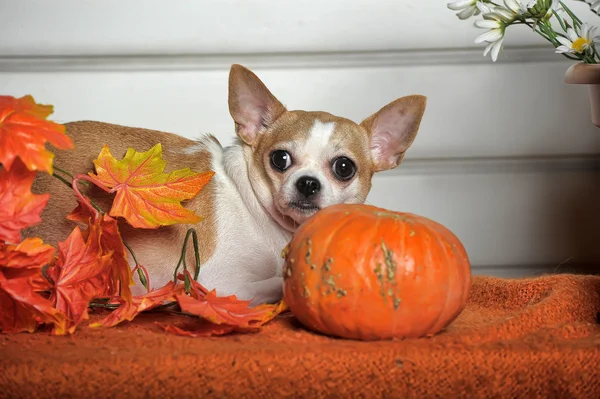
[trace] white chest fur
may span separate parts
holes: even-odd
[[[213,156],[212,168],[215,173],[214,178],[216,189],[215,207],[214,211],[216,222],[216,248],[210,259],[202,265],[199,278],[200,283],[210,288],[215,288],[219,295],[236,295],[242,299],[254,299],[255,303],[269,301],[275,301],[281,298],[283,260],[281,256],[281,252],[290,239],[291,234],[274,221],[258,201],[248,180],[247,168],[242,148],[237,145],[223,149],[214,142],[210,149]]]

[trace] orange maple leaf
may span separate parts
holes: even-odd
[[[94,232],[100,236],[100,244],[102,255],[110,255],[111,277],[109,284],[109,296],[120,296],[124,301],[129,302],[132,300],[131,287],[134,284],[132,272],[128,263],[125,250],[119,230],[117,220],[108,215],[99,213],[87,202],[78,201],[78,205],[67,217],[67,219],[88,224],[88,231]]]
[[[49,287],[48,281],[44,279],[41,272],[43,267],[52,261],[55,250],[52,246],[45,244],[38,238],[27,238],[17,245],[8,245],[0,242],[0,331],[5,332],[34,332],[39,325],[44,323],[53,324],[56,331],[65,331],[65,316],[53,307],[51,302],[37,293]]]
[[[0,241],[12,242],[17,243],[21,240],[20,230],[41,222],[41,212],[48,202],[50,195],[46,194],[35,195],[31,191],[31,186],[35,177],[36,172],[28,170],[24,164],[18,158],[10,170],[4,168],[0,168]]]
[[[152,291],[140,296],[133,297],[130,304],[122,300],[118,300],[121,304],[117,309],[113,311],[105,318],[97,322],[90,325],[90,327],[112,327],[124,321],[131,321],[140,313],[157,307],[161,305],[166,301],[175,301],[175,295],[183,291],[184,287],[182,284],[176,285],[172,280],[166,285],[159,289]]]
[[[133,275],[127,259],[125,249],[118,227],[117,220],[105,214],[97,222],[96,226],[101,230],[101,237],[100,241],[103,254],[112,254],[110,263],[112,275],[110,282],[111,291],[113,295],[119,295],[124,301],[129,302],[132,300],[131,286],[134,285]]]
[[[182,293],[176,295],[177,301],[182,311],[200,317],[195,320],[188,320],[182,325],[165,324],[157,323],[164,331],[184,336],[197,337],[223,335],[236,332],[241,333],[258,332],[262,326],[273,319],[278,315],[289,309],[283,300],[273,304],[263,304],[250,308],[251,301],[240,300],[233,296],[227,296],[223,297],[217,296],[215,290],[210,291],[192,278],[191,273],[187,270],[178,275],[178,279],[184,281],[186,276],[190,284],[189,296]]]
[[[53,112],[53,107],[49,105],[41,105],[36,103],[32,96],[28,95],[17,99],[11,96],[0,96],[0,163],[9,171],[15,159],[19,157],[30,171],[40,170],[51,174],[53,170],[52,166],[54,154],[45,148],[46,141],[50,143],[55,147],[62,149],[69,149],[74,147],[72,140],[66,135],[65,126],[45,119]]]
[[[155,323],[159,326],[166,332],[172,333],[178,335],[193,337],[197,337],[218,336],[233,333],[249,333],[258,332],[262,326],[280,314],[287,310],[287,305],[281,300],[277,305],[268,305],[269,311],[265,312],[263,317],[257,320],[249,326],[243,326],[228,324],[215,324],[205,319],[187,320],[182,324],[177,325],[171,324]]]
[[[279,304],[262,304],[254,307],[250,307],[251,301],[237,299],[236,295],[228,296],[218,296],[215,290],[211,290],[202,298],[197,299],[186,295],[180,294],[176,296],[177,301],[182,311],[196,315],[205,319],[214,324],[226,324],[238,327],[254,327],[259,326],[270,320],[279,306]]]
[[[67,317],[67,331],[72,334],[78,325],[84,320],[89,319],[88,308],[89,303],[93,298],[104,297],[110,297],[112,293],[110,289],[111,269],[110,263],[112,254],[103,254],[100,243],[100,235],[97,229],[90,230],[86,242],[79,227],[75,227],[69,236],[65,241],[58,244],[59,252],[58,261],[48,269],[47,273],[52,283],[50,301],[55,304],[55,307]]]
[[[182,293],[175,296],[182,311],[200,317],[202,322],[194,321],[183,326],[157,324],[166,331],[180,335],[195,336],[201,336],[222,335],[234,332],[254,332],[281,313],[287,310],[287,305],[282,301],[275,304],[266,304],[250,307],[251,301],[240,300],[235,296],[218,296],[215,290],[208,290],[192,278],[188,270],[178,276],[179,280],[184,280],[186,274],[190,283],[189,296]]]
[[[94,162],[96,169],[96,174],[89,172],[92,182],[110,192],[117,192],[109,214],[114,217],[123,217],[135,228],[153,228],[180,223],[197,223],[203,219],[199,216],[182,206],[181,201],[190,199],[197,195],[213,176],[215,172],[196,173],[187,168],[174,171],[169,174],[163,173],[166,163],[162,158],[162,147],[160,143],[149,150],[141,153],[129,148],[124,158],[119,161],[113,157],[108,147],[104,146],[98,157]]]

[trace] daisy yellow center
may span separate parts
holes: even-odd
[[[583,52],[584,47],[590,43],[590,41],[584,38],[579,37],[573,42],[572,47],[574,49],[579,52]]]

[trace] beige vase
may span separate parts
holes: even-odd
[[[585,84],[589,85],[589,91],[591,111],[592,122],[595,126],[600,127],[600,64],[593,64],[577,63],[569,67],[565,75],[565,83],[572,84]]]

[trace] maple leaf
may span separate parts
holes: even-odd
[[[275,312],[279,308],[279,304],[262,304],[254,307],[250,307],[251,301],[239,300],[235,295],[229,296],[218,296],[215,290],[211,290],[202,298],[197,299],[190,296],[180,294],[176,296],[177,301],[182,311],[196,315],[208,320],[212,323],[217,324],[227,324],[238,327],[250,327],[259,326],[272,318]]]
[[[180,335],[195,337],[223,335],[236,332],[241,333],[256,332],[265,324],[288,309],[283,300],[275,304],[263,304],[250,308],[251,301],[240,300],[233,296],[227,296],[223,297],[217,296],[215,290],[210,291],[192,278],[191,273],[187,270],[178,275],[178,279],[184,281],[186,276],[190,283],[189,296],[182,293],[175,296],[182,311],[200,317],[200,319],[190,321],[181,326],[176,326],[172,324],[163,324],[157,323],[164,331]]]
[[[31,192],[31,187],[35,178],[36,172],[28,170],[24,164],[17,158],[10,170],[4,168],[0,168],[0,241],[12,242],[16,243],[21,241],[20,230],[29,227],[41,222],[41,212],[48,202],[50,194],[42,194],[38,195]]]
[[[67,331],[72,334],[78,325],[84,320],[89,319],[88,308],[89,303],[93,298],[111,296],[110,284],[111,274],[111,254],[103,254],[100,243],[100,235],[97,229],[91,229],[86,242],[79,227],[75,227],[69,236],[65,241],[58,244],[59,252],[58,261],[48,269],[47,273],[52,283],[50,301],[55,304],[56,308],[67,317]]]
[[[166,301],[175,301],[175,295],[183,291],[184,285],[176,285],[172,280],[166,285],[159,289],[152,291],[140,296],[133,297],[130,303],[120,300],[121,305],[117,309],[113,311],[105,318],[97,322],[90,325],[90,327],[112,327],[124,321],[131,321],[140,313],[157,307],[161,305]]]
[[[53,107],[49,105],[41,105],[36,103],[32,96],[27,95],[18,99],[11,96],[0,96],[0,161],[6,169],[10,170],[14,161],[17,157],[21,159],[28,169],[34,171],[38,170],[52,174],[54,154],[45,148],[46,141],[50,143],[55,147],[62,149],[69,149],[74,147],[72,140],[66,135],[65,126],[45,119],[53,112]]]
[[[67,219],[89,224],[87,230],[96,232],[100,237],[100,244],[102,255],[111,255],[111,259],[109,263],[111,266],[111,278],[109,284],[109,296],[119,296],[128,303],[132,300],[131,287],[134,283],[132,273],[128,263],[125,250],[116,220],[108,215],[98,213],[84,197],[84,202],[78,201],[78,205],[67,217]]]
[[[92,182],[116,194],[109,214],[114,217],[124,217],[133,227],[150,229],[177,223],[197,223],[203,219],[199,216],[182,206],[181,201],[190,199],[196,196],[212,177],[215,172],[196,173],[187,168],[174,171],[169,174],[163,173],[166,163],[162,158],[162,147],[160,143],[145,152],[138,152],[129,147],[124,158],[119,161],[114,158],[106,144],[95,161],[96,173],[89,172]]]
[[[156,323],[166,332],[184,336],[196,337],[219,336],[234,333],[249,333],[258,332],[262,326],[274,318],[288,309],[286,304],[281,300],[277,305],[268,305],[269,309],[265,312],[263,317],[250,326],[243,326],[228,324],[215,324],[203,319],[188,321],[182,325],[178,326],[171,324],[166,324]]]
[[[45,244],[38,238],[27,238],[20,243],[16,245],[0,243],[0,332],[34,332],[39,325],[45,323],[54,324],[56,331],[63,331],[65,327],[65,317],[53,307],[50,301],[41,296],[38,292],[47,289],[49,285],[42,275],[42,268],[52,261],[55,250],[52,246]]]
[[[124,245],[118,227],[117,220],[105,214],[98,220],[97,225],[101,232],[101,247],[104,254],[112,254],[110,263],[111,265],[112,276],[110,282],[111,291],[113,295],[119,295],[124,301],[129,302],[132,300],[131,287],[134,284],[133,277],[127,258]]]

